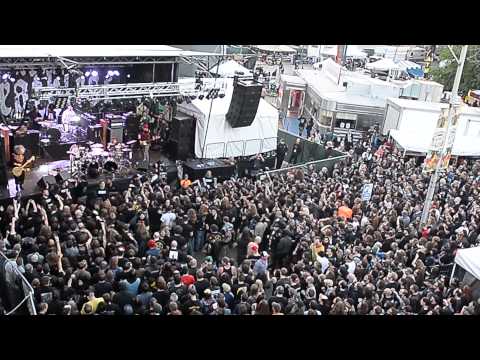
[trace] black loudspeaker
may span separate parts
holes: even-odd
[[[189,140],[195,132],[194,126],[195,124],[195,118],[187,116],[180,113],[173,117],[170,132],[170,140],[173,141],[178,142],[191,141]]]
[[[169,145],[170,147],[170,153],[175,160],[185,160],[193,155],[193,143],[191,142],[184,141],[179,142],[175,141],[170,141]]]
[[[3,137],[0,137],[0,187],[4,187],[8,186],[7,167],[5,156],[4,145],[4,141]]]
[[[263,87],[260,83],[254,80],[241,80],[234,83],[234,89],[229,109],[226,115],[226,119],[233,128],[242,127],[246,127],[251,125],[256,115]]]
[[[139,133],[139,119],[137,115],[131,114],[126,118],[125,125],[125,132],[124,130],[125,137],[125,141],[137,140]]]
[[[61,184],[69,179],[70,179],[70,173],[67,171],[63,171],[62,169],[55,177],[56,181]]]
[[[50,187],[54,185],[56,185],[56,181],[55,177],[50,175],[45,175],[47,176],[43,176],[37,183],[38,186],[43,189],[47,188],[47,183],[49,188]]]

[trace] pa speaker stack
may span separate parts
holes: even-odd
[[[125,140],[128,141],[136,140],[138,138],[139,132],[139,118],[135,114],[131,114],[126,117],[125,126]]]
[[[193,155],[194,142],[195,136],[195,120],[193,117],[187,116],[179,113],[173,118],[170,133],[170,143],[172,156],[177,160],[185,160],[190,156],[188,155]]]
[[[246,127],[251,125],[256,115],[263,87],[258,81],[243,79],[234,82],[234,89],[229,109],[226,116],[226,119],[233,128]]]

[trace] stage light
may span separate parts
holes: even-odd
[[[10,78],[10,81],[15,82],[15,78],[11,77],[13,78]]]
[[[199,100],[203,100],[204,96],[203,94],[199,95],[198,98]]]
[[[177,103],[182,104],[184,100],[183,97],[184,96],[178,96],[177,99]]]
[[[126,77],[129,78],[130,78],[130,74],[127,74]]]
[[[60,80],[60,76],[58,76],[57,75],[56,80]]]
[[[9,78],[9,74],[5,73],[6,74],[3,74],[2,78],[3,80],[7,80]]]
[[[118,70],[114,70],[116,71],[113,71],[113,73],[115,76],[119,76],[120,74]]]
[[[196,98],[196,96],[195,95],[191,95],[190,98],[191,100],[195,100]]]
[[[85,76],[88,77],[92,74],[88,71],[86,73],[85,71]]]
[[[110,69],[107,73],[107,76],[113,76],[114,74],[115,73],[111,70]]]
[[[93,77],[97,77],[98,76],[98,72],[94,70],[94,72],[93,70],[91,74]]]
[[[83,74],[80,78],[83,80],[84,78],[85,80],[85,76]]]

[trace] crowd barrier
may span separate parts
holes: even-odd
[[[34,290],[27,280],[19,270],[17,265],[8,259],[4,253],[0,251],[0,286],[0,295],[4,304],[10,304],[9,308],[7,308],[7,315],[18,314],[24,313],[26,310],[31,315],[37,315],[34,298]],[[14,275],[14,284],[7,282],[7,276],[11,278],[12,272]],[[22,306],[26,305],[26,308]]]

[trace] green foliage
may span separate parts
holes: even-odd
[[[480,89],[480,45],[469,45],[467,55],[459,88],[459,93],[466,94],[470,90]],[[440,52],[440,62],[447,61],[447,65],[441,68],[437,64],[433,65],[430,73],[433,80],[443,84],[446,91],[451,91],[453,84],[457,68],[457,63],[447,47]],[[453,49],[458,58],[460,56],[461,46],[453,46]]]

